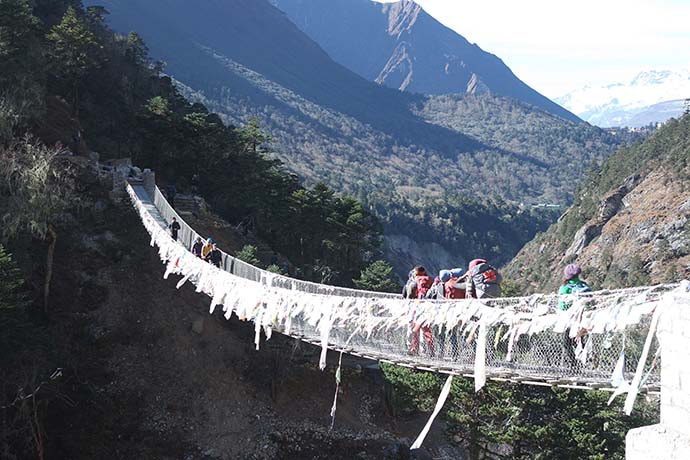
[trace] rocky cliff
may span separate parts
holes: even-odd
[[[576,116],[523,83],[497,56],[485,51],[462,36],[443,25],[423,10],[421,6],[410,0],[382,4],[366,0],[272,0],[296,25],[319,44],[336,61],[370,80],[399,90],[433,95],[451,93],[463,93],[480,94],[488,91],[529,103],[551,113],[572,121],[579,121]]]
[[[575,202],[547,232],[540,234],[520,252],[505,269],[506,275],[519,282],[526,291],[555,289],[560,283],[562,269],[567,263],[577,262],[583,266],[584,276],[595,288],[608,288],[671,282],[690,277],[690,116],[686,115],[679,120],[672,120],[644,143],[619,151],[585,182],[579,192]]]

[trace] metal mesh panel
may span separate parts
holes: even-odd
[[[486,364],[488,377],[526,383],[539,383],[551,385],[596,388],[611,387],[611,377],[622,350],[625,354],[624,376],[628,382],[632,380],[649,327],[650,317],[646,316],[638,324],[627,326],[624,331],[601,334],[589,333],[578,339],[572,339],[565,333],[559,333],[549,330],[529,335],[523,335],[510,347],[510,337],[504,324],[492,326],[487,331]],[[463,375],[473,374],[475,361],[478,324],[471,322],[465,325],[460,324],[453,328],[437,327],[414,328],[412,324],[388,330],[375,330],[371,335],[346,327],[334,326],[329,337],[329,348],[341,350],[354,354],[417,368]],[[656,391],[659,383],[659,361],[655,356],[659,342],[654,338],[646,367],[648,373],[643,386],[647,390]],[[289,335],[320,345],[319,331],[302,319],[295,319]],[[585,356],[580,349],[588,349]]]

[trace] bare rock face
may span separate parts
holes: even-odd
[[[408,43],[402,42],[396,48],[388,61],[375,81],[379,84],[387,84],[390,86],[394,80],[400,91],[405,91],[413,80],[414,64],[407,50]]]
[[[576,234],[571,245],[565,253],[563,259],[567,259],[579,255],[586,246],[595,238],[601,234],[602,225],[594,224],[586,225],[580,228]]]
[[[592,176],[575,205],[568,209],[550,229],[525,246],[520,252],[503,270],[504,276],[514,279],[523,278],[524,292],[541,292],[555,290],[561,283],[562,268],[567,264],[576,262],[583,267],[583,278],[596,288],[615,288],[677,282],[684,279],[690,279],[690,115],[677,120],[672,120],[643,143],[622,149],[605,163],[597,176]]]
[[[404,0],[400,2],[384,5],[383,11],[388,13],[388,32],[390,36],[398,38],[405,32],[409,32],[414,26],[419,16],[423,11],[421,7],[412,1]]]
[[[467,88],[466,93],[471,94],[478,95],[486,93],[490,91],[489,87],[485,84],[477,74],[473,73],[470,79],[467,84]]]
[[[415,265],[420,264],[424,265],[428,272],[435,274],[441,269],[459,267],[466,267],[468,259],[462,255],[458,254],[452,254],[442,246],[437,243],[433,243],[420,241],[416,241],[405,235],[386,235],[384,238],[384,248],[386,257],[394,266],[396,273],[405,274]]]
[[[603,227],[625,207],[630,205],[630,203],[626,204],[625,198],[642,180],[640,174],[636,174],[629,177],[625,180],[624,184],[610,192],[603,198],[599,206],[597,216],[589,221],[577,231],[570,246],[566,251],[563,257],[562,261],[564,261],[578,255],[597,237],[601,235]]]
[[[486,92],[517,99],[568,120],[579,121],[576,116],[539,94],[516,77],[503,61],[437,21],[412,0],[382,3],[369,0],[270,0],[274,5],[285,13],[289,19],[318,44],[337,62],[368,80],[399,90],[431,95],[468,93],[479,94]]]
[[[616,283],[620,277],[636,279],[641,283],[674,282],[690,275],[690,206],[686,206],[690,198],[690,190],[681,183],[682,174],[671,179],[664,171],[653,171],[644,177],[632,176],[621,186],[609,193],[602,201],[596,216],[577,231],[572,244],[561,259],[561,264],[576,258],[578,262],[589,269],[589,276],[601,283]]]

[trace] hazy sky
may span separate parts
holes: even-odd
[[[641,70],[681,69],[690,67],[690,0],[580,0],[573,2],[554,0],[415,0],[429,13],[437,19],[483,49],[499,56],[523,81],[549,97],[557,97],[588,84],[593,85],[629,81]]]

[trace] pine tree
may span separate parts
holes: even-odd
[[[33,13],[28,0],[0,0],[0,142],[10,141],[13,129],[21,126],[40,113],[43,106],[44,94],[44,87],[41,69],[43,65],[43,53],[40,42],[40,23]]]
[[[247,243],[236,255],[236,258],[254,266],[259,266],[260,262],[258,258],[258,251],[256,247]]]
[[[56,224],[65,210],[81,203],[76,195],[72,169],[59,158],[60,151],[49,148],[28,136],[5,147],[0,146],[0,192],[8,198],[0,202],[0,213],[3,217],[2,238],[6,240],[22,233],[27,233],[48,243],[46,262],[46,273],[44,285],[44,310],[47,315],[53,264],[53,256],[58,237]]]
[[[381,292],[398,292],[400,289],[400,285],[395,279],[392,266],[386,262],[378,259],[362,270],[359,278],[352,281],[360,289]]]
[[[0,310],[13,309],[24,306],[25,299],[22,292],[24,283],[21,273],[15,262],[5,249],[0,243]]]
[[[90,30],[85,22],[77,15],[77,11],[70,5],[61,22],[53,27],[46,37],[53,44],[50,53],[52,70],[61,82],[71,89],[74,114],[78,115],[79,91],[85,77],[89,71],[96,68],[99,62],[98,53],[100,46],[96,35]]]
[[[256,154],[262,151],[261,147],[262,145],[271,141],[271,137],[262,130],[260,126],[258,117],[252,117],[244,128],[238,128],[236,132],[246,152],[250,152]]]

